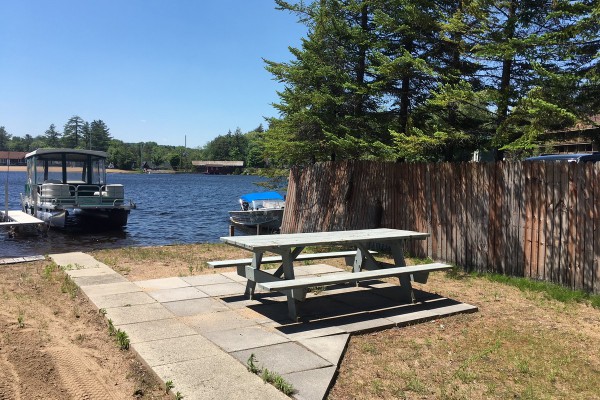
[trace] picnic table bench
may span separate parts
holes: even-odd
[[[294,261],[302,261],[348,257],[354,257],[357,252],[353,250],[351,251],[323,252],[319,253],[311,253],[299,254]],[[251,264],[253,258],[243,258],[245,259],[222,260],[206,262],[212,268],[239,266],[243,266]],[[265,257],[262,257],[262,264],[277,263],[282,262],[282,256],[269,256]],[[370,251],[371,254],[375,254],[378,252]]]
[[[235,263],[239,275],[247,278],[246,295],[252,299],[257,284],[269,290],[282,292],[287,296],[288,312],[290,318],[295,321],[298,319],[297,302],[305,300],[307,288],[342,283],[398,276],[400,283],[399,289],[401,300],[414,303],[415,298],[410,281],[425,283],[430,272],[451,268],[450,265],[435,263],[406,267],[404,260],[404,243],[408,240],[422,240],[428,237],[428,233],[383,228],[361,230],[270,235],[233,237],[222,237],[220,241],[254,252],[249,266],[247,260],[229,260]],[[350,253],[354,255],[353,273],[338,273],[315,277],[294,279],[293,261],[300,259],[301,253],[307,246],[327,246],[329,245],[343,245],[356,248]],[[386,268],[380,268],[380,264],[368,248],[373,242],[385,244],[390,247],[394,261],[393,266]],[[281,266],[272,274],[261,270],[261,265],[268,262],[282,262]],[[271,261],[263,261],[263,254],[268,251],[280,255]],[[328,253],[322,253],[325,259]]]

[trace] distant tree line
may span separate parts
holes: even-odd
[[[545,132],[570,126],[600,112],[600,24],[598,0],[343,0],[291,1],[275,0],[279,9],[294,14],[309,30],[300,47],[290,49],[293,59],[287,62],[266,61],[266,68],[284,87],[275,106],[280,116],[269,119],[269,128],[265,137],[265,151],[273,162],[290,165],[333,159],[382,159],[416,161],[458,160],[476,149],[522,152],[532,151]]]
[[[15,136],[8,133],[4,127],[0,125],[0,150],[29,152],[39,148],[71,148],[88,149],[104,151],[108,153],[108,163],[116,168],[125,170],[140,169],[146,164],[153,167],[170,167],[176,170],[192,170],[192,160],[203,160],[244,161],[245,166],[253,168],[262,168],[268,165],[264,151],[263,136],[265,132],[262,125],[247,133],[242,133],[240,128],[223,135],[219,135],[204,146],[193,149],[178,146],[160,145],[155,142],[127,143],[120,140],[111,138],[107,125],[101,120],[97,120],[87,123],[78,116],[74,116],[65,124],[62,132],[57,131],[55,124],[51,124],[44,134],[34,137],[28,134],[23,137]]]

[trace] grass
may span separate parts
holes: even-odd
[[[573,290],[556,284],[519,277],[513,277],[496,274],[473,274],[476,276],[480,276],[492,281],[515,287],[524,292],[536,292],[541,293],[548,298],[564,303],[587,303],[596,308],[600,309],[600,295],[596,295],[585,292],[581,290]]]

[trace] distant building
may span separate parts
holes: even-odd
[[[173,171],[173,169],[169,162],[163,162],[160,164],[156,164],[149,161],[145,161],[142,165],[142,169],[147,172],[156,171]]]
[[[244,161],[192,161],[193,166],[197,172],[208,174],[229,174],[234,173],[238,169],[243,168],[244,165]]]
[[[600,141],[600,114],[588,118],[591,122],[580,122],[571,127],[556,131],[546,132],[543,136],[544,142],[539,144],[544,153],[573,153],[592,152],[599,151]]]
[[[4,166],[8,165],[15,166],[25,166],[26,162],[25,157],[27,153],[26,152],[8,151],[0,151],[0,165]]]

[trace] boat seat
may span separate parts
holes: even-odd
[[[45,179],[43,183],[46,184],[50,183],[55,184],[62,184],[62,181],[61,180],[53,179],[47,179],[46,181]]]

